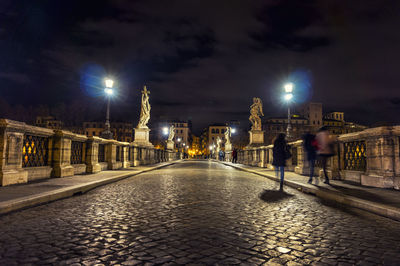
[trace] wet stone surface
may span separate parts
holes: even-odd
[[[276,193],[277,183],[259,176],[239,171],[224,165],[203,161],[190,161],[143,174],[99,188],[82,195],[0,217],[0,265],[155,265],[159,264],[170,265],[208,265],[212,264],[227,265],[300,265],[304,264],[323,265],[371,265],[382,264],[393,265],[400,264],[400,223],[355,209],[328,206],[312,196],[305,195],[287,187],[284,194]]]

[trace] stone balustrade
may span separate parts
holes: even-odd
[[[392,127],[380,127],[367,129],[363,131],[340,135],[337,137],[337,141],[334,145],[335,154],[327,161],[327,170],[328,176],[332,179],[344,180],[358,183],[362,185],[376,187],[400,189],[400,126]],[[272,163],[273,157],[272,153],[273,145],[267,145],[238,151],[238,163],[254,166],[273,169]],[[292,157],[287,162],[286,170],[295,172],[302,175],[309,175],[310,168],[304,149],[302,140],[288,143],[291,147]],[[317,160],[314,171],[315,175],[322,176],[321,162]],[[226,156],[226,160],[230,160],[230,156]]]
[[[2,186],[20,183],[26,183],[35,180],[53,177],[64,177],[87,173],[97,173],[104,170],[110,170],[126,168],[133,166],[152,164],[161,162],[174,160],[178,158],[175,152],[166,150],[161,150],[148,146],[140,146],[134,143],[121,142],[114,140],[103,139],[98,137],[89,137],[62,130],[55,130],[27,125],[24,123],[6,119],[0,119],[0,180]]]

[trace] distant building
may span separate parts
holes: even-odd
[[[53,116],[37,116],[36,118],[35,125],[39,127],[42,127],[52,129],[60,129],[60,131],[63,127],[63,122],[55,119]]]
[[[133,124],[131,123],[117,122],[111,122],[110,125],[110,129],[113,134],[113,139],[120,141],[127,142],[132,142],[133,140]],[[96,136],[100,137],[102,132],[104,131],[105,123],[103,122],[84,122],[83,125],[83,129],[86,136]]]
[[[214,145],[217,146],[217,138],[219,137],[222,141],[220,145],[221,148],[224,148],[225,144],[225,133],[227,126],[226,124],[213,124],[208,126],[208,146]]]
[[[156,146],[165,146],[166,141],[168,138],[169,133],[168,131],[173,124],[175,133],[174,136],[174,145],[176,150],[185,147],[191,147],[191,121],[180,121],[174,120],[172,121],[160,121],[155,123],[150,133],[150,138],[152,143]],[[167,128],[168,129],[165,133],[163,128]]]
[[[288,117],[273,117],[266,120],[263,125],[263,130],[265,131],[265,135],[264,142],[267,144],[272,144],[274,140],[278,134],[282,133],[287,134]],[[301,136],[307,132],[313,131],[314,127],[309,125],[308,119],[299,115],[295,114],[291,116],[291,134],[293,139],[297,139],[301,138]]]
[[[308,103],[303,105],[299,109],[299,114],[292,114],[291,119],[291,134],[293,139],[300,139],[306,132],[316,133],[317,130],[323,126],[327,127],[331,134],[337,135],[342,134],[359,131],[366,129],[368,127],[354,123],[345,121],[343,112],[331,112],[323,116],[322,103]],[[263,130],[265,130],[265,144],[272,144],[275,137],[280,133],[286,134],[286,132],[288,121],[287,117],[270,117],[263,124]]]
[[[322,103],[306,103],[299,108],[299,115],[303,117],[308,120],[308,125],[314,128],[318,128],[322,127],[323,123],[322,122],[323,118]]]
[[[326,114],[324,117],[324,119],[330,119],[342,121],[344,122],[345,121],[344,118],[344,113],[342,112],[333,112]]]
[[[329,131],[333,134],[338,134],[336,135],[350,133],[364,130],[365,129],[369,127],[365,126],[351,122],[346,122],[344,119],[344,113],[342,112],[332,112],[330,113],[329,113],[324,116],[323,125],[328,128]]]

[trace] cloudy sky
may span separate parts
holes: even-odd
[[[235,119],[247,122],[252,96],[263,99],[265,116],[282,116],[286,113],[282,98],[282,85],[287,81],[295,82],[297,105],[306,101],[323,102],[324,111],[344,111],[346,120],[369,124],[385,121],[400,123],[400,74],[400,15],[400,1],[342,0],[303,0],[299,1],[277,0],[183,0],[49,1],[2,0],[0,4],[0,96],[12,104],[56,104],[77,101],[92,106],[103,117],[105,103],[101,88],[101,82],[105,76],[112,76],[117,82],[118,95],[113,99],[111,115],[115,119],[137,123],[141,88],[145,83],[151,92],[152,118],[192,120],[194,128],[198,129],[211,123]]]

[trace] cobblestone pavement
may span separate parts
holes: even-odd
[[[133,177],[93,190],[86,194],[40,206],[0,217],[0,265],[36,265],[40,264],[73,265],[104,265],[207,264],[231,265],[235,264],[252,265],[308,264],[323,265],[371,265],[382,264],[393,265],[400,264],[400,223],[358,210],[327,205],[316,198],[288,188],[284,194],[276,192],[277,183],[262,177],[237,170],[217,163],[205,161],[188,161]]]

